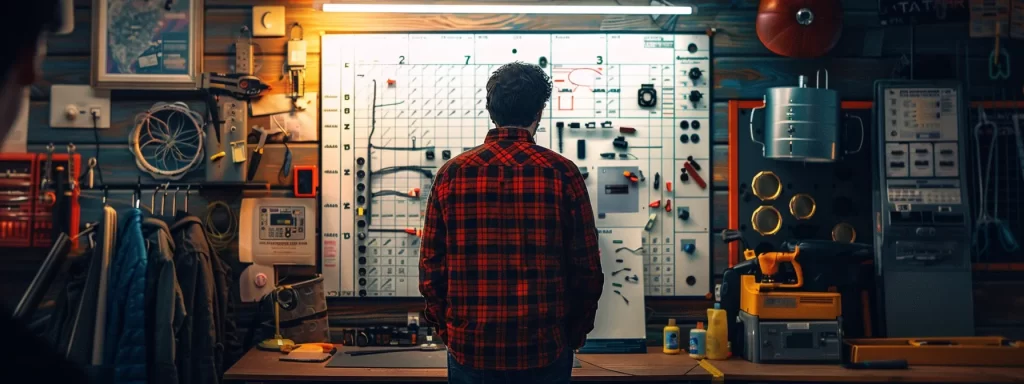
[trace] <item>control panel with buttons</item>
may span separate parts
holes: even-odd
[[[300,240],[305,239],[306,234],[305,230],[306,222],[305,208],[300,206],[286,206],[282,207],[264,207],[260,208],[260,240],[284,240],[291,239]]]
[[[316,208],[317,200],[313,198],[244,198],[241,205],[239,221],[239,261],[265,266],[271,266],[280,264],[316,266],[316,230],[317,216]]]
[[[433,177],[444,164],[479,144],[493,124],[486,108],[486,81],[503,64],[518,61],[539,65],[551,78],[553,92],[534,137],[535,142],[574,161],[585,178],[598,228],[629,234],[630,252],[602,248],[602,254],[615,254],[610,262],[635,256],[645,267],[644,279],[616,289],[637,308],[643,295],[704,297],[712,290],[710,236],[712,182],[711,138],[712,63],[710,38],[706,34],[602,33],[547,33],[343,34],[322,36],[321,187],[322,266],[328,297],[418,297],[419,234]],[[609,305],[625,305],[624,297],[612,296]]]

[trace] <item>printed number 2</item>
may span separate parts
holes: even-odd
[[[406,64],[405,63],[405,59],[406,60],[405,56],[400,56],[399,64],[402,65]]]
[[[470,55],[466,55],[465,58],[465,64],[467,65],[471,64],[470,63],[471,56]]]
[[[597,56],[597,64],[599,64],[599,65],[604,63],[604,59],[603,56]]]

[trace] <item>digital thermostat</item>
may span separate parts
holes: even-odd
[[[316,200],[303,198],[250,198],[242,200],[239,231],[239,257],[241,262],[246,262],[267,266],[279,264],[316,266],[315,231],[316,215]]]

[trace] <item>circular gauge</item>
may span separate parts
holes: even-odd
[[[782,191],[782,186],[781,181],[777,175],[770,171],[762,171],[755,175],[751,184],[754,195],[761,199],[763,201],[772,201],[779,197]]]
[[[781,228],[782,224],[782,218],[780,212],[775,208],[771,206],[759,206],[754,212],[751,219],[752,226],[754,230],[763,236],[775,235]]]
[[[838,224],[834,226],[831,232],[832,240],[836,242],[845,243],[853,243],[856,239],[857,234],[855,228],[851,225],[847,223],[843,222]]]
[[[812,218],[816,211],[816,203],[813,197],[807,194],[800,193],[795,195],[790,199],[789,206],[790,213],[798,220],[806,220]]]

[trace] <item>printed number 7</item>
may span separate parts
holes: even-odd
[[[465,58],[465,64],[468,65],[470,64],[471,57],[470,55],[466,55]]]

